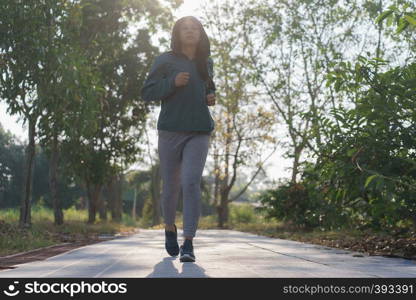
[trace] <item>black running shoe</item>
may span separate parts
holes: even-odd
[[[174,223],[175,231],[176,232],[170,231],[169,231],[165,229],[165,248],[169,255],[173,256],[177,256],[179,253],[179,246],[177,240],[177,229],[175,224]]]
[[[182,246],[181,244],[180,251],[180,261],[183,262],[194,262],[195,260],[195,256],[193,251],[193,247],[192,240],[186,239],[185,240]]]

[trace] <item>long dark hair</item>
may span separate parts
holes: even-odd
[[[172,30],[171,45],[171,50],[175,55],[182,56],[184,55],[181,50],[181,42],[179,32],[181,24],[188,18],[192,19],[198,26],[200,30],[200,39],[196,49],[195,58],[197,66],[198,71],[202,79],[206,81],[209,87],[215,89],[215,85],[212,79],[209,75],[207,67],[208,63],[208,58],[211,54],[210,47],[210,43],[207,35],[202,24],[196,17],[192,16],[184,16],[176,21],[174,25]]]

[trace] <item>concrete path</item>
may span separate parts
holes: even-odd
[[[249,277],[341,277],[416,277],[416,262],[411,260],[364,255],[358,252],[353,252],[294,241],[267,237],[230,230],[198,230],[194,242],[194,250],[197,261],[193,263],[181,263],[178,257],[169,257],[164,248],[164,230],[147,230],[141,229],[136,234],[78,248],[41,261],[17,265],[16,269],[0,271],[0,277],[104,277],[110,278],[129,277]],[[178,229],[179,242],[182,243],[182,230]]]

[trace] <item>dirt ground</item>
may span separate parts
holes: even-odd
[[[8,269],[12,269],[16,268],[15,265],[26,263],[34,261],[43,260],[56,255],[81,247],[91,244],[98,243],[104,241],[118,238],[123,236],[127,236],[138,232],[138,230],[128,232],[124,232],[117,235],[110,235],[100,236],[86,240],[63,243],[42,248],[36,249],[29,251],[6,256],[0,257],[0,270]]]

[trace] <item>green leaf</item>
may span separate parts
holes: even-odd
[[[412,17],[408,15],[405,15],[404,18],[411,24],[416,26],[416,19],[415,19]]]
[[[389,28],[393,23],[394,17],[395,16],[391,15],[387,18],[386,24]]]
[[[401,23],[398,27],[396,33],[400,33],[408,27],[409,23],[405,22],[401,22]]]
[[[347,156],[350,157],[358,150],[355,148],[351,148],[353,149],[349,149],[347,152]]]
[[[370,182],[378,176],[378,174],[374,174],[376,175],[372,175],[367,178],[364,186],[366,188],[370,183]]]
[[[376,18],[375,22],[380,25],[381,22],[386,18],[393,13],[393,10],[387,10],[382,13]]]

